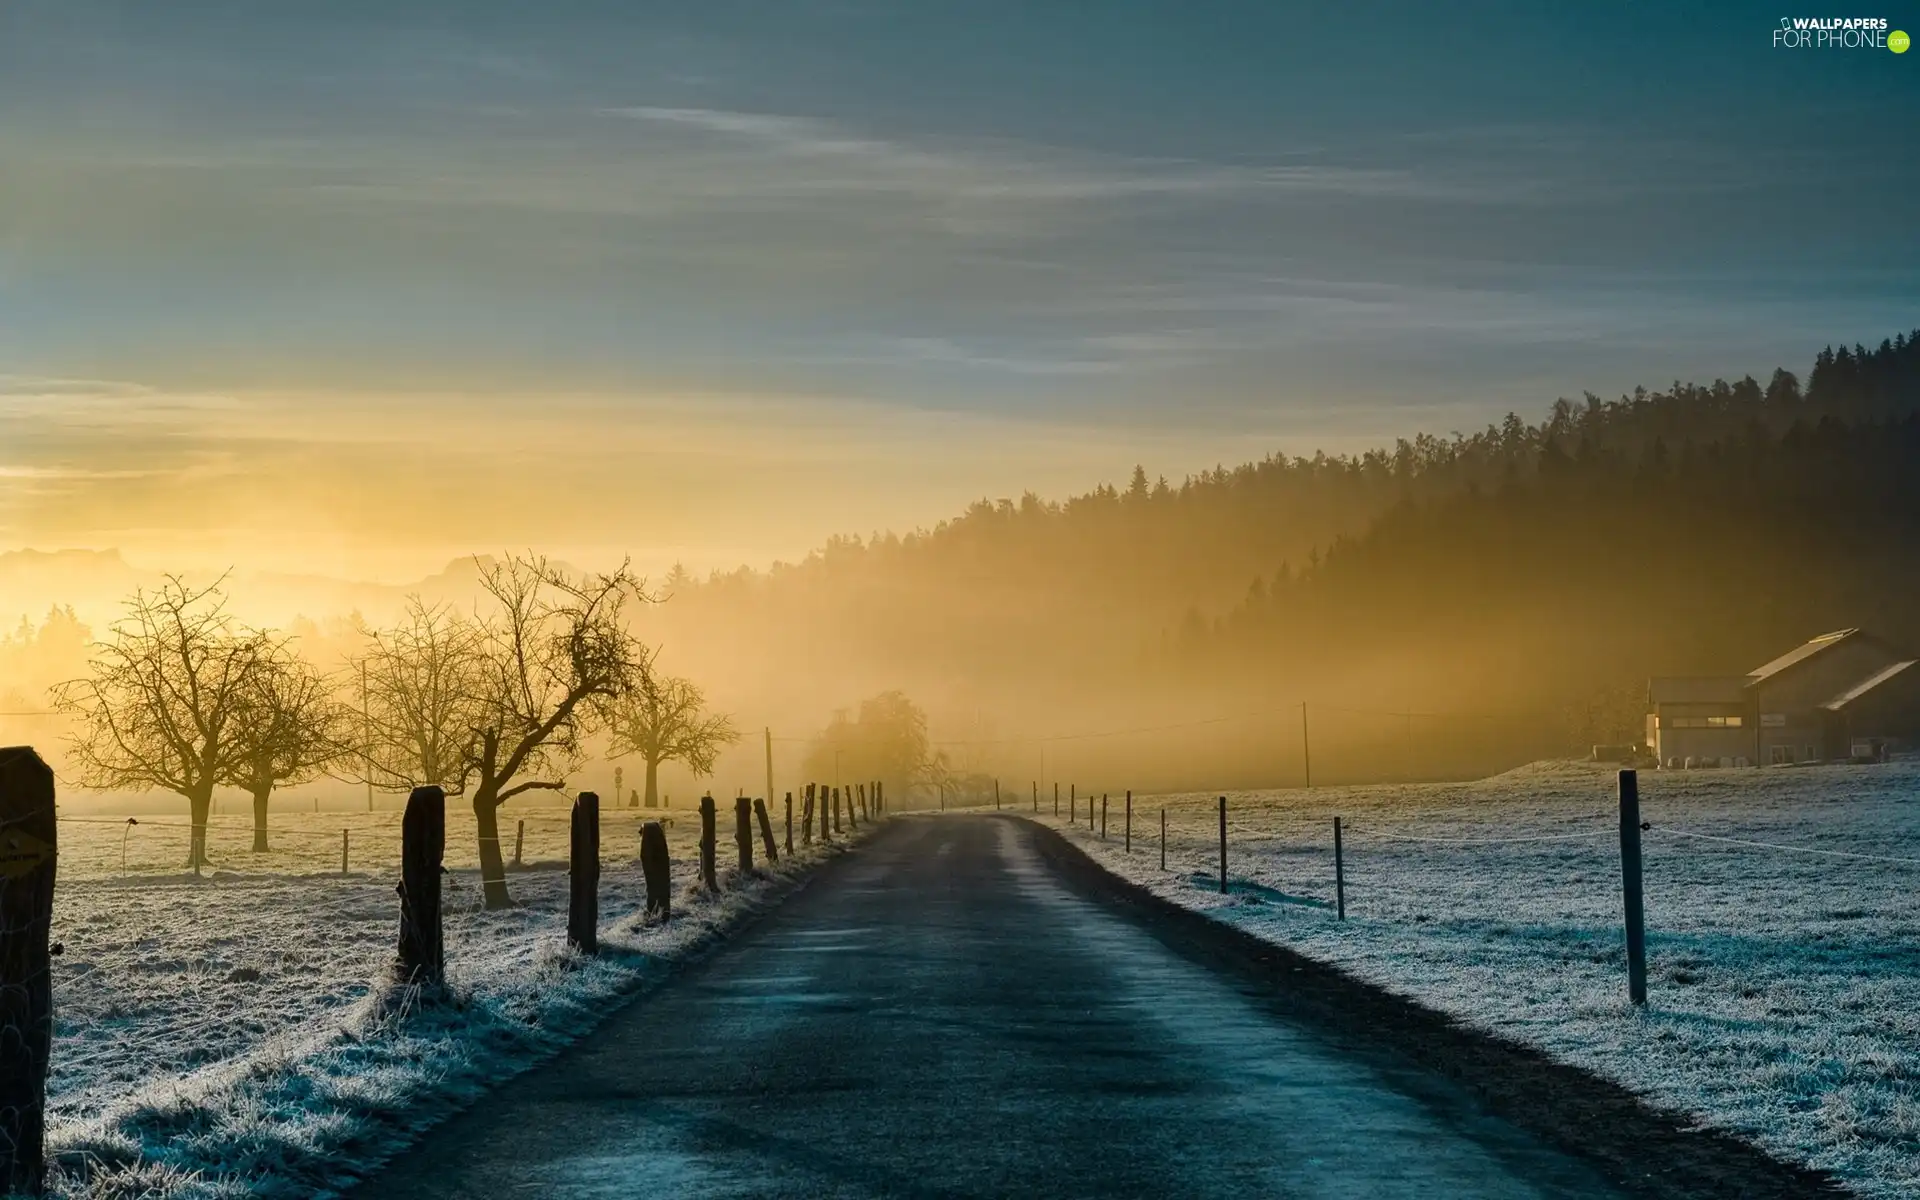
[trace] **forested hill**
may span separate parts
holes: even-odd
[[[1653,672],[1744,668],[1825,627],[1862,624],[1920,643],[1912,601],[1920,573],[1920,332],[1866,347],[1823,350],[1803,384],[1793,373],[1559,402],[1536,424],[1513,415],[1474,434],[1424,435],[1357,456],[1269,459],[1168,484],[1137,468],[1126,488],[1101,487],[1063,502],[988,500],[927,532],[834,540],[802,563],[695,580],[675,577],[662,617],[684,643],[744,638],[772,671],[865,669],[886,682],[946,686],[951,701],[978,705],[1000,694],[1061,695],[1075,687],[1236,686],[1236,690],[1444,709],[1593,708],[1600,695],[1617,711],[1566,731],[1569,742],[1636,719],[1624,692]]]

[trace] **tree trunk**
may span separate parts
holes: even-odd
[[[206,849],[207,825],[212,799],[212,787],[210,784],[196,789],[189,796],[191,834],[188,867],[197,875],[207,863]]]
[[[253,851],[262,853],[269,851],[267,818],[269,799],[273,786],[271,782],[257,784],[252,791],[254,824],[254,834]]]
[[[484,908],[490,912],[510,908],[512,901],[506,885],[505,863],[498,832],[498,802],[495,798],[497,788],[481,785],[474,794],[473,805],[477,826]]]
[[[658,796],[657,792],[658,760],[649,757],[646,761],[646,771],[644,804],[646,808],[651,809],[657,807]]]

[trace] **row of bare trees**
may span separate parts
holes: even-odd
[[[475,814],[485,903],[490,909],[510,905],[497,816],[502,805],[531,791],[560,789],[583,764],[586,739],[604,734],[614,757],[637,755],[647,764],[647,800],[654,803],[659,765],[676,760],[705,775],[737,733],[728,718],[708,713],[699,687],[656,670],[656,653],[631,632],[630,607],[656,600],[626,566],[610,574],[575,575],[534,554],[482,564],[483,600],[472,612],[412,599],[397,625],[365,631],[365,645],[344,674],[328,674],[302,659],[285,635],[246,627],[231,616],[219,585],[196,590],[173,578],[155,592],[138,592],[90,658],[88,674],[54,688],[54,704],[73,719],[72,756],[84,785],[98,789],[174,791],[187,799],[192,827],[190,867],[206,863],[206,823],[216,787],[242,787],[254,798],[255,850],[267,848],[267,809],[273,790],[328,774],[396,791],[431,785],[468,798]]]

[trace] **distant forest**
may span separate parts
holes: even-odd
[[[675,600],[657,611],[664,632],[696,659],[706,650],[761,665],[766,685],[797,699],[820,680],[856,673],[927,696],[937,730],[982,711],[980,744],[999,744],[1008,728],[1049,733],[1312,702],[1352,715],[1328,771],[1348,778],[1459,773],[1602,741],[1638,740],[1648,674],[1743,670],[1826,628],[1860,625],[1920,646],[1920,331],[1879,344],[1822,350],[1803,383],[1793,372],[1556,403],[1536,425],[1513,415],[1474,434],[1424,435],[1356,456],[1275,457],[1170,483],[1136,467],[1126,487],[1103,486],[1064,501],[985,499],[929,531],[834,539],[801,563],[665,581]],[[1297,737],[1277,722],[1211,731],[1205,747],[1245,783],[1280,782],[1298,763]],[[1168,780],[1193,773],[1194,745],[1140,751],[1142,764],[1170,756]]]

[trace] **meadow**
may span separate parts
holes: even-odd
[[[1340,967],[1369,981],[1623,1083],[1655,1102],[1837,1174],[1864,1196],[1913,1196],[1920,1187],[1920,763],[1640,773],[1651,994],[1642,1009],[1627,1002],[1615,772],[1585,763],[1542,763],[1475,783],[1228,793],[1229,895],[1218,894],[1218,794],[1134,797],[1133,851],[1123,850],[1123,796],[1108,793],[1106,838],[1089,829],[1084,797],[1071,835],[1102,864],[1168,898]],[[1332,821],[1343,818],[1347,920],[1336,920]],[[1161,810],[1168,819],[1167,870],[1158,866]]]

